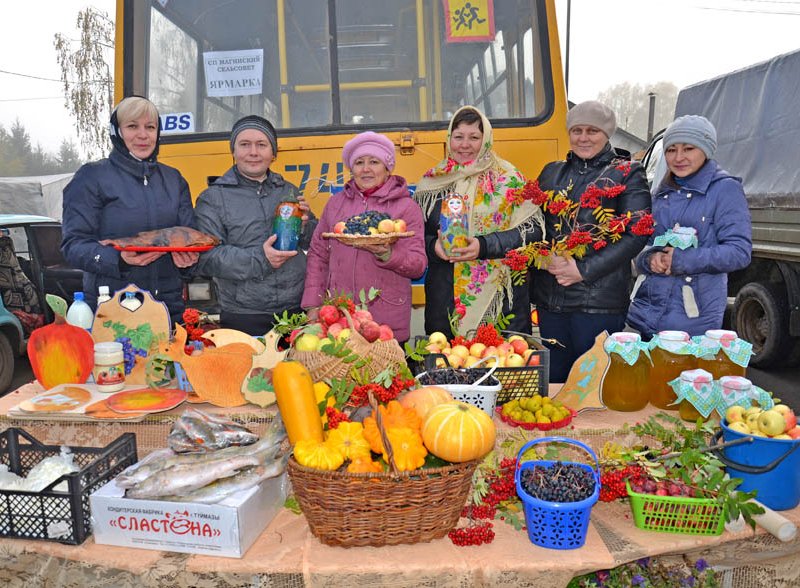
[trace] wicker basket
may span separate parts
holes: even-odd
[[[323,471],[299,465],[293,457],[289,458],[287,468],[295,495],[313,534],[324,544],[343,547],[364,546],[379,546],[425,542],[443,537],[456,526],[470,491],[472,478],[479,460],[435,468],[398,472],[395,467],[391,447],[383,429],[380,412],[376,411],[378,425],[388,454],[392,471],[376,473],[350,473],[346,471]],[[370,403],[375,407],[374,399],[370,392]]]
[[[328,232],[322,233],[322,237],[336,240],[343,244],[353,246],[380,244],[392,244],[401,238],[407,238],[415,235],[414,231],[381,233],[370,235],[347,234]]]

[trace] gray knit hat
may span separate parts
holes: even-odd
[[[612,136],[616,129],[616,120],[614,112],[608,107],[601,103],[596,101],[586,101],[573,106],[567,113],[567,130],[579,125],[588,125],[599,129],[605,133],[608,138]]]
[[[248,115],[235,122],[232,128],[230,138],[230,144],[231,152],[233,152],[236,138],[243,130],[250,129],[254,129],[260,131],[266,135],[271,145],[274,154],[277,154],[277,135],[275,129],[271,123],[266,119],[257,115]]]
[[[676,119],[667,127],[663,137],[663,150],[677,143],[686,143],[701,149],[708,159],[712,158],[717,147],[717,135],[714,125],[706,118],[699,115],[686,115]]]

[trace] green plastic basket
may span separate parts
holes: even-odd
[[[720,535],[724,529],[724,506],[712,499],[653,495],[634,492],[626,480],[627,491],[630,501],[636,527],[646,530],[695,535]]]

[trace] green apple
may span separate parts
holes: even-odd
[[[441,332],[437,331],[430,334],[428,338],[429,343],[436,345],[438,345],[440,349],[442,349],[449,346],[447,337]]]
[[[731,430],[746,435],[750,435],[750,430],[744,421],[736,421],[729,424],[728,427]]]
[[[745,422],[751,431],[759,430],[758,422],[761,411],[760,412],[760,408],[758,413],[751,413],[749,414],[745,413]]]
[[[316,351],[319,344],[320,339],[315,335],[308,333],[300,335],[295,342],[295,347],[297,351],[308,352],[312,351]]]
[[[786,424],[782,414],[778,411],[771,409],[762,412],[758,417],[758,426],[761,431],[767,435],[772,437],[773,436],[783,434]]]
[[[725,419],[728,424],[744,420],[745,408],[739,405],[732,405],[726,410],[725,415]]]

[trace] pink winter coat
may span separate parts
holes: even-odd
[[[352,293],[356,302],[360,291],[368,292],[371,287],[379,288],[380,294],[368,306],[376,322],[390,325],[398,341],[408,341],[410,334],[411,296],[411,280],[421,277],[428,263],[424,245],[424,229],[421,209],[410,196],[405,179],[393,175],[373,194],[365,198],[351,179],[341,192],[331,197],[326,205],[312,238],[307,258],[307,273],[301,305],[305,309],[320,306],[328,291],[335,293]],[[392,219],[404,219],[408,229],[416,234],[412,237],[400,239],[392,245],[390,258],[382,263],[370,252],[342,244],[335,240],[322,238],[322,233],[331,232],[336,223],[368,209],[388,213]]]

